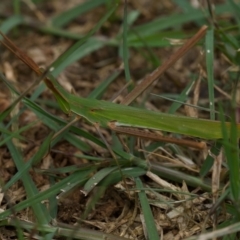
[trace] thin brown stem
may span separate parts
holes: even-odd
[[[159,77],[169,68],[179,59],[189,51],[205,34],[208,27],[204,25],[195,35],[191,38],[174,54],[170,56],[170,57],[165,63],[150,74],[138,85],[125,97],[121,104],[126,105],[128,105],[135,99]]]
[[[183,146],[191,147],[197,149],[202,150],[206,148],[206,143],[204,142],[198,142],[184,139],[180,139],[163,136],[158,135],[157,133],[147,132],[143,130],[134,128],[125,127],[121,127],[115,126],[113,122],[108,125],[110,127],[109,128],[118,133],[123,134],[129,135],[142,138],[149,139],[154,141],[158,141],[163,142],[172,143]]]

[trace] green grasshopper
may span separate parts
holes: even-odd
[[[44,79],[46,86],[51,90],[63,112],[67,114],[73,113],[84,118],[90,122],[105,128],[109,128],[119,133],[124,133],[141,137],[150,138],[156,141],[159,136],[155,133],[146,133],[143,129],[158,130],[175,133],[206,139],[221,139],[222,137],[221,122],[173,115],[141,109],[129,106],[117,104],[101,100],[88,99],[73,95],[65,90],[50,73]],[[6,47],[40,76],[42,75],[42,71],[33,60],[24,53],[9,39],[2,33],[3,39],[2,44]],[[175,140],[180,144],[191,146],[192,141],[185,140]],[[237,128],[238,136],[240,136],[240,126],[238,123]],[[226,125],[229,133],[230,130],[230,124],[228,121]],[[164,138],[160,141],[169,140],[171,143],[171,138]],[[203,148],[202,144],[199,148]]]

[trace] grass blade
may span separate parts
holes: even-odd
[[[131,77],[130,73],[128,60],[129,58],[129,54],[127,42],[128,30],[127,9],[127,1],[125,0],[124,3],[124,11],[123,28],[123,56],[124,68],[126,80],[128,83],[131,79]]]
[[[43,157],[46,156],[47,152],[48,152],[52,136],[52,134],[50,134],[43,142],[38,151],[33,157],[24,164],[23,165],[21,169],[11,178],[9,182],[5,184],[3,188],[5,191],[10,187],[17,181],[22,178],[25,174],[29,174],[28,173],[27,171],[35,164],[42,160]]]
[[[100,99],[108,86],[121,74],[122,70],[123,69],[118,69],[116,70],[105,80],[97,87],[88,95],[88,98],[96,99]]]
[[[205,49],[206,55],[206,62],[208,81],[208,85],[209,99],[210,117],[211,120],[215,120],[215,115],[214,96],[214,81],[213,70],[214,52],[214,31],[215,30],[211,29],[207,31],[206,38],[206,51]]]
[[[137,167],[130,167],[132,168],[127,168],[121,169],[121,173],[119,170],[111,171],[110,172],[111,168],[110,168],[105,172],[109,172],[109,174],[104,178],[102,180],[97,187],[97,192],[96,192],[86,208],[82,218],[85,219],[89,213],[106,190],[108,187],[113,185],[122,180],[122,175],[128,177],[138,177],[143,175],[147,172],[145,170]],[[118,166],[116,166],[116,169],[118,169]]]
[[[65,67],[89,53],[104,46],[105,42],[98,39],[90,38],[106,21],[113,13],[116,10],[117,6],[115,6],[104,15],[99,21],[96,25],[84,38],[80,40],[64,53],[52,64],[52,68],[54,69],[52,72],[53,76],[55,76],[61,72]]]
[[[191,12],[182,14],[171,14],[171,16],[155,18],[153,21],[143,24],[134,28],[135,31],[139,32],[139,33],[142,37],[151,35],[152,34],[156,33],[165,29],[179,26],[187,22],[191,21],[195,21],[200,19],[204,19],[208,16],[199,9],[193,9]],[[217,5],[215,11],[216,14],[220,14],[226,12],[229,7],[229,3],[224,3],[226,4]],[[136,38],[135,34],[131,33],[128,34],[128,39],[132,41]]]
[[[176,112],[182,105],[182,103],[183,103],[187,100],[189,93],[190,93],[193,86],[195,82],[195,79],[192,79],[181,93],[177,99],[176,100],[180,102],[173,102],[171,106],[168,111],[168,113],[172,114]]]
[[[2,23],[0,26],[0,31],[4,33],[5,34],[7,34],[10,30],[19,25],[23,23],[24,23],[24,18],[22,16],[18,15],[13,15],[12,17],[8,18],[3,22]]]
[[[86,197],[87,194],[88,196],[88,194],[94,187],[98,185],[100,181],[101,181],[108,175],[115,170],[119,169],[118,168],[118,166],[113,166],[115,167],[107,167],[100,170],[90,178],[84,186],[83,190],[82,191]]]
[[[41,203],[39,202],[37,203],[30,203],[27,207],[31,206],[33,210],[39,224],[46,224],[50,221],[50,217],[45,206]],[[19,151],[10,140],[9,142],[8,140],[7,144],[6,144],[11,154],[15,164],[19,172],[20,172],[24,169],[24,165],[25,165],[20,152]],[[27,194],[27,197],[30,198],[34,196],[38,193],[38,190],[30,176],[29,173],[25,172],[25,174],[23,174],[21,179],[22,181]],[[10,214],[12,210],[10,208]]]
[[[81,227],[74,229],[74,233],[73,235],[73,230],[71,226],[69,225],[59,226],[55,226],[57,227],[46,225],[40,226],[36,226],[35,224],[28,221],[19,220],[19,226],[23,229],[27,230],[29,232],[38,231],[52,234],[56,237],[60,237],[64,239],[70,239],[75,238],[73,239],[90,240],[129,240],[129,238],[126,238],[111,234],[109,234],[94,230]],[[5,220],[1,222],[0,221],[0,226],[11,226],[15,227],[17,222],[13,219],[8,219],[10,220]]]
[[[29,129],[34,125],[35,125],[37,121],[36,121],[34,122],[33,122],[29,124],[28,125],[21,128],[16,131],[12,132],[9,131],[4,128],[0,128],[0,133],[5,133],[7,137],[6,137],[1,141],[0,142],[0,146],[4,145],[5,143],[13,138],[20,139],[18,140],[29,141],[26,138],[21,136],[20,133],[21,133]]]
[[[146,226],[147,233],[148,237],[148,239],[154,240],[158,240],[160,239],[159,236],[155,223],[151,209],[145,192],[146,191],[140,190],[144,188],[143,187],[142,181],[137,177],[135,180],[136,186],[139,191],[138,194],[142,209]]]
[[[80,16],[85,13],[107,2],[107,0],[89,0],[85,2],[78,5],[79,6],[74,6],[74,7],[64,12],[53,18],[51,22],[54,27],[63,27],[75,18]]]
[[[239,204],[240,194],[240,188],[239,163],[239,152],[238,141],[238,137],[236,133],[236,122],[233,109],[232,110],[232,116],[231,129],[230,133],[231,134],[227,133],[222,109],[220,106],[221,117],[223,136],[223,145],[227,160],[227,163],[229,168],[230,186],[231,194],[235,202],[235,204]],[[238,212],[238,220],[240,216],[240,211],[236,211]]]
[[[14,211],[17,212],[30,206],[36,204],[41,204],[41,202],[59,193],[63,187],[64,188],[66,185],[71,184],[77,182],[80,184],[84,184],[87,180],[88,178],[87,176],[91,173],[91,169],[89,170],[81,171],[81,175],[79,170],[78,171],[71,175],[65,178],[61,181],[55,184],[55,185],[48,189],[39,193],[36,193],[27,199],[22,201],[14,206]],[[2,220],[9,216],[12,212],[12,210],[10,209],[5,210],[5,211],[0,213],[0,220]],[[43,212],[38,212],[41,214],[40,215],[36,215],[39,219],[41,215],[42,216]],[[44,218],[41,220],[40,222],[44,220]]]

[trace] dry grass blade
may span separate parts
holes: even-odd
[[[12,41],[1,32],[0,33],[4,40],[5,41],[2,41],[0,40],[1,43],[14,54],[28,66],[35,72],[39,75],[41,75],[42,74],[39,67],[38,66],[35,62],[22,51],[18,48],[16,46]]]
[[[208,26],[204,26],[190,39],[174,54],[161,66],[159,67],[145,78],[140,84],[133,89],[133,91],[128,94],[124,99],[121,104],[126,105],[128,105],[135,99],[145,90],[159,77],[169,68],[180,58],[184,55],[205,35]]]
[[[114,122],[110,122],[108,126],[109,126],[109,128],[116,132],[120,134],[125,134],[142,138],[149,139],[155,141],[159,141],[177,144],[183,146],[191,147],[197,149],[201,150],[207,147],[205,142],[198,142],[184,139],[180,139],[163,136],[156,134],[158,133],[147,132],[143,130],[139,129],[130,128],[126,127],[119,127],[115,126]]]

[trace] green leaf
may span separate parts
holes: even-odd
[[[146,226],[147,234],[147,238],[153,240],[158,240],[160,239],[156,226],[152,212],[145,192],[146,191],[140,190],[144,188],[143,187],[142,181],[137,177],[135,180],[136,186],[138,190],[138,194],[141,205],[141,207],[143,214]]]

